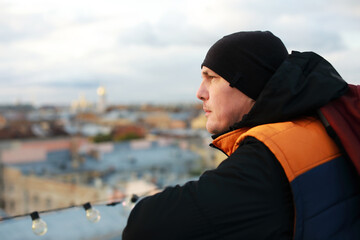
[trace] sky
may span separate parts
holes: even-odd
[[[83,96],[90,102],[97,102],[96,89],[100,86],[105,87],[108,102],[114,104],[149,103],[197,103],[196,91],[201,82],[200,67],[208,49],[220,38],[233,32],[257,30],[269,30],[282,39],[288,50],[313,51],[321,55],[330,62],[347,82],[360,84],[360,0],[276,0],[272,1],[264,0],[100,0],[0,0],[0,104],[29,103],[37,105],[52,104],[67,105]]]

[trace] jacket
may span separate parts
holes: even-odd
[[[297,220],[299,213],[303,213],[296,203],[298,196],[293,194],[293,181],[289,180],[287,174],[278,158],[264,142],[253,136],[249,135],[242,139],[231,154],[215,169],[204,172],[197,181],[191,181],[181,186],[169,187],[162,192],[150,197],[146,197],[137,204],[130,214],[127,225],[123,233],[123,240],[144,238],[151,239],[278,239],[300,239],[311,234],[301,236],[297,235],[298,227],[294,232],[294,225],[298,226],[299,222],[295,221],[295,207]],[[213,136],[215,140],[235,131],[253,128],[260,125],[292,121],[314,115],[317,109],[330,101],[339,97],[347,90],[347,84],[327,61],[315,53],[310,52],[304,53],[292,52],[267,83],[250,112],[238,123],[231,127],[228,131],[217,136]],[[317,199],[308,199],[310,205],[316,205],[320,201],[330,197],[325,195]],[[323,217],[323,224],[328,226],[329,220],[339,216],[329,213],[329,217]],[[353,187],[359,182],[358,178],[346,183]],[[355,212],[359,209],[350,209]],[[334,234],[341,233],[335,230]],[[359,192],[353,194],[358,196]]]
[[[317,118],[304,118],[293,121],[261,125],[250,129],[239,129],[228,133],[214,140],[213,144],[230,155],[246,137],[251,136],[261,140],[274,154],[282,166],[291,185],[292,192],[294,197],[295,215],[294,239],[360,239],[360,186],[357,173],[351,161],[344,158],[339,148],[327,133],[322,123]]]

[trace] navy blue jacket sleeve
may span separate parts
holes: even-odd
[[[293,200],[289,183],[281,166],[274,156],[264,144],[249,136],[234,153],[220,164],[216,169],[207,171],[196,181],[189,182],[182,186],[169,187],[162,192],[150,197],[145,198],[136,205],[129,217],[127,225],[123,233],[123,240],[144,239],[275,239],[291,239],[293,234],[294,218]]]

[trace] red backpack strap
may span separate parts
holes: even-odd
[[[324,106],[320,108],[319,115],[325,126],[330,136],[334,138],[341,146],[351,160],[355,166],[359,175],[360,175],[360,85],[356,85],[348,84],[349,87],[346,93],[342,96],[332,101]]]

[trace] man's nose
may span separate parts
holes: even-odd
[[[202,83],[200,85],[199,89],[198,89],[196,94],[197,98],[203,101],[207,100],[208,98],[208,92],[206,87],[204,83],[204,81],[202,81]]]

